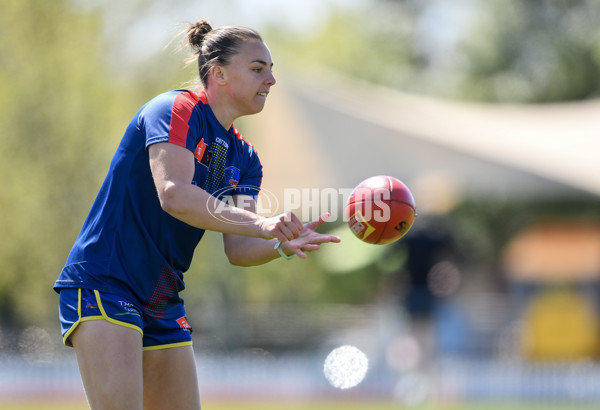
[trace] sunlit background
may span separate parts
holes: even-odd
[[[190,86],[196,68],[185,64],[188,54],[177,33],[200,17],[214,25],[244,25],[259,30],[272,51],[277,82],[262,113],[235,124],[256,147],[264,167],[263,195],[269,212],[288,210],[290,192],[302,192],[303,205],[292,209],[309,218],[326,209],[339,216],[321,228],[343,236],[341,245],[327,245],[306,260],[277,260],[261,267],[243,268],[228,265],[219,234],[206,234],[198,249],[183,292],[193,333],[202,398],[206,409],[337,408],[451,408],[596,408],[600,402],[600,99],[600,2],[593,0],[246,0],[2,0],[0,14],[0,176],[0,408],[86,408],[73,351],[61,345],[57,313],[57,296],[51,289],[102,181],[112,155],[131,117],[141,105],[160,92]],[[393,175],[411,187],[420,214],[408,235],[390,246],[367,245],[354,238],[341,218],[342,194],[369,176]],[[351,356],[330,355],[340,346],[353,346]],[[327,357],[336,357],[334,369],[326,366]]]

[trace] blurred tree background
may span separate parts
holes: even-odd
[[[97,192],[122,133],[136,110],[158,92],[182,86],[194,77],[196,69],[184,66],[185,54],[149,41],[153,51],[131,55],[127,39],[153,29],[138,24],[149,21],[154,4],[149,0],[99,2],[59,0],[4,0],[0,20],[0,114],[3,187],[0,191],[0,327],[20,329],[29,325],[55,326],[57,294],[50,290]],[[365,0],[348,7],[332,6],[325,19],[295,30],[273,21],[261,31],[281,65],[305,72],[316,66],[336,69],[372,82],[406,91],[449,98],[499,102],[553,102],[593,98],[598,96],[600,67],[600,3],[594,0],[463,0],[451,2],[439,0]],[[196,261],[185,279],[190,289],[183,294],[190,309],[206,308],[235,311],[243,303],[366,303],[379,294],[378,279],[390,271],[390,265],[358,269],[343,282],[328,273],[328,266],[317,258],[290,263],[274,262],[259,268],[230,268],[225,271],[219,235],[208,234],[197,252]],[[480,230],[495,228],[482,210]],[[404,261],[402,253],[393,260],[392,268],[398,269]],[[461,210],[455,223],[470,223]],[[189,4],[173,1],[161,4]]]
[[[101,33],[101,16],[75,10],[65,1],[50,2],[38,1],[4,1],[0,18],[1,45],[0,86],[2,137],[0,141],[3,160],[0,166],[4,181],[0,197],[2,212],[0,219],[1,242],[0,251],[0,319],[4,325],[19,326],[47,321],[56,316],[56,311],[49,308],[54,302],[47,291],[54,275],[64,262],[65,254],[94,196],[119,132],[126,93],[117,93],[118,89],[106,71],[103,55],[104,42]]]
[[[600,46],[600,31],[597,24],[600,13],[600,3],[592,0],[493,0],[489,1],[463,0],[450,2],[442,0],[371,0],[362,8],[335,12],[323,26],[315,28],[314,32],[297,34],[291,44],[283,49],[289,51],[285,59],[302,66],[316,63],[341,70],[356,77],[406,91],[466,100],[504,102],[550,102],[588,99],[599,94]],[[291,36],[289,31],[280,34]]]

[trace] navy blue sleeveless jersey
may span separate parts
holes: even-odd
[[[150,316],[167,318],[178,316],[182,307],[179,291],[184,289],[183,273],[190,267],[194,250],[204,234],[204,230],[193,227],[169,215],[161,208],[149,165],[148,147],[154,143],[169,142],[186,148],[194,153],[195,171],[192,183],[221,199],[238,194],[254,196],[258,195],[262,178],[262,166],[252,145],[245,141],[233,126],[228,131],[218,122],[207,102],[205,95],[185,90],[176,90],[156,96],[139,110],[130,123],[111,162],[109,170],[82,229],[54,286],[55,290],[66,287],[77,287],[95,289],[133,299],[144,307],[144,312]]]

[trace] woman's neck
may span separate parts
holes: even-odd
[[[234,121],[237,117],[231,113],[232,110],[231,105],[220,93],[213,90],[209,89],[204,91],[207,99],[207,102],[214,114],[218,121],[226,130],[230,129]]]

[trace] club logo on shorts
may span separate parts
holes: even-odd
[[[129,302],[120,300],[118,302],[121,307],[123,311],[123,312],[118,313],[117,315],[135,315],[140,316],[140,312],[139,311],[135,306],[135,305]]]
[[[191,330],[191,327],[187,321],[187,320],[185,316],[176,320],[178,324],[179,324],[181,328],[188,331]]]

